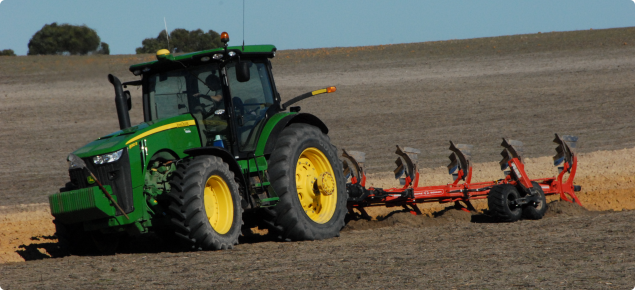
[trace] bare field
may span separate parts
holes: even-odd
[[[111,72],[125,81],[135,79],[126,66],[152,58],[148,56],[76,57],[0,57],[0,120],[4,126],[0,134],[0,249],[0,280],[0,288],[110,288],[121,285],[149,288],[202,288],[305,287],[392,288],[623,288],[635,286],[633,247],[635,188],[635,123],[633,89],[635,85],[635,28],[544,34],[390,46],[281,51],[274,60],[275,81],[284,100],[314,89],[335,85],[339,91],[302,101],[302,111],[316,114],[329,126],[331,139],[338,148],[366,151],[370,185],[381,187],[397,186],[391,177],[395,144],[422,149],[419,160],[422,185],[447,183],[451,180],[442,167],[448,163],[448,140],[474,145],[474,181],[499,179],[502,175],[498,168],[501,137],[524,141],[528,173],[533,178],[556,175],[549,156],[554,155],[553,133],[579,135],[579,168],[576,183],[582,185],[581,201],[590,212],[556,202],[545,219],[508,224],[491,223],[486,217],[445,210],[442,205],[424,205],[426,216],[416,217],[386,209],[372,209],[379,221],[351,221],[340,238],[313,242],[276,243],[260,236],[244,237],[236,250],[220,252],[166,253],[152,244],[137,245],[134,253],[105,257],[69,257],[49,259],[58,255],[46,197],[67,182],[66,154],[96,138],[118,129],[113,90],[105,76]],[[142,121],[140,92],[133,90],[132,123]]]
[[[329,126],[331,139],[338,148],[367,152],[367,168],[371,174],[393,170],[395,144],[422,149],[419,168],[435,168],[446,164],[448,140],[475,145],[473,157],[476,162],[498,161],[501,137],[524,141],[527,157],[539,157],[553,154],[552,133],[572,134],[580,137],[580,153],[635,147],[635,115],[629,114],[635,107],[632,91],[635,86],[635,46],[621,44],[609,46],[605,42],[635,35],[630,29],[603,30],[609,37],[578,37],[578,44],[570,40],[570,49],[560,48],[559,39],[569,39],[568,33],[560,33],[392,46],[351,48],[347,62],[343,49],[302,51],[281,51],[273,62],[276,83],[284,100],[315,89],[333,85],[338,87],[338,92],[308,99],[299,104],[303,111],[315,114]],[[0,119],[4,127],[0,135],[1,152],[0,183],[0,205],[47,202],[46,196],[65,184],[67,177],[65,159],[68,153],[96,138],[118,130],[113,89],[105,77],[112,72],[124,81],[137,79],[126,69],[129,64],[147,60],[150,56],[72,57],[0,57]],[[507,46],[514,44],[513,39],[523,37],[540,42],[542,46],[527,47],[525,52],[497,53],[482,45],[477,49],[479,43]],[[132,124],[142,121],[140,92],[133,89]],[[18,65],[25,69],[23,73],[15,70]],[[418,45],[417,53],[409,52]],[[594,35],[600,31],[588,31]]]

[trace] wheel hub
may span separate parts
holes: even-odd
[[[231,228],[233,221],[233,213],[234,215],[233,203],[230,190],[227,184],[223,179],[223,178],[217,175],[213,175],[206,181],[204,192],[204,204],[205,210],[209,223],[216,232],[220,234],[226,234]]]
[[[319,192],[320,193],[324,195],[329,196],[333,194],[335,189],[335,181],[332,175],[328,172],[323,172],[319,178],[317,179]]]
[[[300,203],[304,211],[310,219],[317,223],[324,224],[331,220],[335,211],[337,200],[337,188],[333,168],[324,153],[318,149],[313,147],[305,149],[300,155],[296,167],[296,189]]]

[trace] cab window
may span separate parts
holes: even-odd
[[[230,64],[227,68],[227,73],[235,115],[234,115],[238,136],[240,151],[251,151],[255,150],[258,132],[264,124],[265,115],[268,108],[273,105],[274,101],[273,92],[266,63],[256,62],[249,61],[250,73],[250,80],[246,82],[238,82],[236,75],[235,64]]]

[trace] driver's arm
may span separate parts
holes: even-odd
[[[217,102],[221,102],[223,97],[220,95],[210,96],[199,93],[197,93],[192,96],[197,97],[203,98],[207,100]]]

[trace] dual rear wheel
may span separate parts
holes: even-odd
[[[510,184],[502,184],[494,186],[490,191],[488,197],[488,206],[490,211],[500,220],[504,222],[512,222],[520,220],[521,218],[537,220],[543,217],[547,209],[546,197],[542,189],[538,183],[532,182],[533,188],[536,189],[537,197],[536,195],[537,202],[519,206],[518,201],[521,197],[521,195],[515,186]]]

